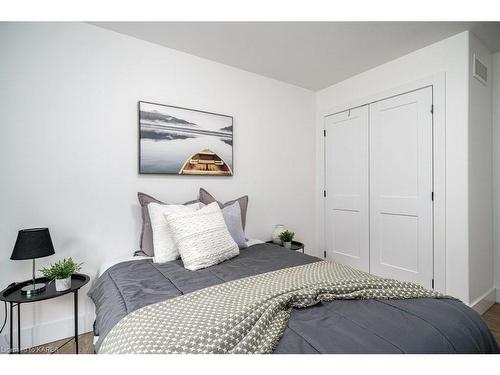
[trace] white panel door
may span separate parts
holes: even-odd
[[[368,105],[355,109],[326,117],[325,122],[326,133],[325,142],[325,181],[326,185],[325,212],[325,237],[327,257],[340,263],[348,265],[364,271],[369,271],[369,207],[368,134]]]
[[[429,87],[371,104],[369,133],[370,143],[370,272],[377,275],[418,283],[431,289],[433,274],[433,213],[432,190],[433,183],[432,156],[432,89]]]

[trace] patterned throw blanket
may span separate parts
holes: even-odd
[[[381,278],[331,261],[321,261],[315,263],[284,269],[224,283],[141,308],[124,317],[110,332],[100,348],[99,353],[269,353],[274,350],[286,328],[292,308],[301,308],[311,306],[323,301],[330,301],[340,299],[398,299],[421,298],[450,298],[412,283]]]

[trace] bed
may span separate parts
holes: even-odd
[[[452,299],[420,298],[416,299],[395,299],[339,300],[320,303],[310,307],[292,310],[286,328],[273,353],[468,353],[499,353],[499,348],[493,336],[482,319],[476,312],[459,301]],[[98,337],[94,349],[98,353],[107,335],[125,316],[144,307],[223,283],[273,271],[320,262],[320,259],[271,244],[260,243],[241,250],[240,255],[217,265],[196,271],[190,271],[184,268],[180,260],[159,264],[153,263],[151,259],[142,258],[121,262],[110,267],[97,279],[89,293],[95,305],[96,317],[93,333]]]

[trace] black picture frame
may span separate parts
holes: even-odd
[[[234,120],[233,116],[218,113],[171,105],[163,104],[155,102],[139,100],[137,103],[138,154],[137,161],[138,174],[143,175],[168,175],[191,176],[230,177],[234,176]],[[194,113],[228,119],[228,124],[231,128],[230,137],[230,143],[226,143],[231,147],[230,160],[228,164],[223,158],[219,157],[229,171],[215,173],[209,172],[197,173],[194,171],[188,174],[180,173],[182,171],[175,172],[171,172],[160,170],[157,171],[152,167],[145,168],[141,160],[144,151],[141,143],[144,138],[143,135],[143,130],[141,122],[141,105],[157,106],[161,108],[169,108],[175,111],[183,111],[187,114]],[[200,130],[199,133],[217,133],[217,132],[206,130]],[[184,166],[188,163],[188,159],[185,160]],[[188,131],[188,133],[196,133],[193,131]],[[217,151],[214,157],[218,157]]]

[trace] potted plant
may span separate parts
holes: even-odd
[[[291,247],[292,241],[295,234],[295,233],[288,230],[284,230],[286,231],[281,232],[279,236],[280,239],[283,243],[284,247],[290,249]]]
[[[73,261],[71,257],[68,259],[64,259],[55,263],[50,265],[49,267],[45,267],[40,270],[44,277],[48,278],[50,281],[55,280],[56,291],[60,292],[67,290],[71,288],[71,275],[80,270],[83,263],[78,264]]]

